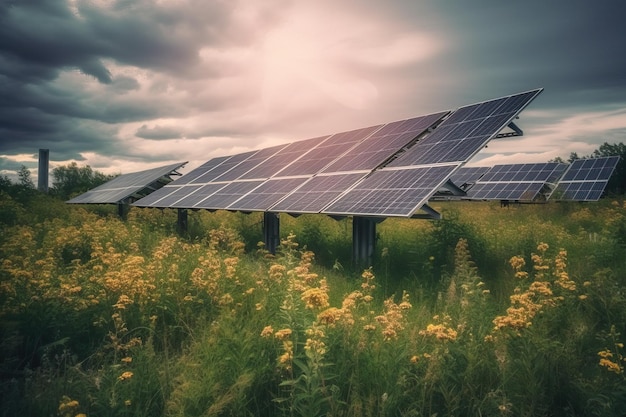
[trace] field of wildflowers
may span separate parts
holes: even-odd
[[[278,254],[270,255],[257,243],[262,235],[260,216],[221,212],[190,212],[189,232],[182,237],[175,232],[176,212],[132,209],[123,222],[108,208],[82,209],[37,196],[31,201],[16,201],[2,194],[0,229],[0,415],[65,416],[498,416],[620,416],[626,406],[626,352],[626,206],[620,199],[588,204],[551,204],[503,208],[489,203],[438,203],[445,219],[437,222],[388,219],[378,226],[377,252],[370,268],[355,268],[350,261],[351,220],[336,221],[322,216],[281,217],[282,241]]]

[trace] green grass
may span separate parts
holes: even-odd
[[[180,237],[176,232],[176,211],[132,209],[124,222],[104,206],[91,210],[63,205],[41,196],[17,202],[4,195],[0,208],[7,215],[0,226],[0,375],[1,415],[188,416],[433,416],[552,416],[621,415],[626,404],[624,347],[626,327],[626,207],[621,199],[585,204],[520,205],[503,208],[491,203],[445,202],[433,204],[445,217],[440,221],[388,219],[377,226],[378,238],[371,269],[355,268],[351,259],[351,219],[337,221],[324,216],[281,216],[282,244],[274,257],[257,246],[262,237],[262,215],[221,212],[190,212],[188,231]],[[53,208],[49,215],[42,205]]]

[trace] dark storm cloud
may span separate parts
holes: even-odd
[[[626,90],[626,55],[623,51],[623,40],[626,36],[626,28],[622,22],[626,11],[626,2],[612,1],[591,3],[580,0],[564,2],[547,2],[534,0],[519,2],[482,1],[451,5],[445,2],[446,26],[457,34],[455,46],[456,65],[450,69],[451,76],[465,80],[466,86],[460,94],[476,96],[478,90],[516,91],[545,86],[547,92],[537,104],[541,106],[566,106],[591,105],[609,100],[623,103]]]

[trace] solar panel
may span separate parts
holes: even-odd
[[[538,89],[523,93],[463,107],[455,111],[446,119],[430,134],[389,164],[389,166],[412,166],[451,162],[462,162],[467,160],[477,153],[481,148],[501,130],[509,124],[542,90]]]
[[[459,187],[463,188],[467,188],[475,183],[487,172],[490,170],[490,167],[462,167],[456,171],[450,178],[453,183]]]
[[[287,178],[271,179],[263,183],[258,187],[253,190],[226,208],[230,210],[249,211],[267,211],[271,206],[291,192],[307,180],[307,177],[297,177],[295,178]]]
[[[441,112],[376,126],[368,127],[213,160],[198,168],[189,178],[173,184],[162,194],[138,205],[195,208],[302,213],[319,212],[333,215],[400,216],[410,217],[432,197],[454,172],[510,122],[542,89],[538,89],[460,108],[453,113]]]
[[[192,205],[191,208],[199,208],[216,210],[219,209],[226,209],[236,201],[250,192],[265,181],[260,180],[254,181],[239,181],[227,183],[216,183],[206,184],[210,187],[217,187],[221,186],[219,190]]]
[[[390,217],[395,216],[411,217],[415,211],[425,204],[428,200],[447,179],[458,166],[455,164],[449,165],[426,167],[416,167],[400,169],[375,171],[367,178],[349,190],[322,211],[322,213],[337,215],[369,215]]]
[[[387,124],[351,149],[345,154],[334,161],[330,166],[322,171],[326,173],[331,172],[366,170],[371,170],[379,166],[390,157],[406,146],[412,141],[425,132],[449,112],[441,112],[433,114],[395,122]]]
[[[179,178],[174,181],[175,185],[180,185],[187,184],[197,179],[204,174],[214,169],[220,165],[225,161],[231,158],[231,156],[225,156],[214,158],[208,161]]]
[[[595,201],[599,200],[603,193],[613,172],[619,161],[619,156],[613,156],[609,157],[582,159],[573,161],[557,186],[551,197],[553,199],[562,200],[585,201]]]
[[[380,128],[380,125],[334,134],[315,148],[305,154],[298,160],[281,170],[277,175],[282,177],[286,176],[311,175],[318,173],[341,155],[358,143],[362,141]]]
[[[171,207],[175,202],[188,195],[191,194],[201,187],[201,185],[194,185],[182,187],[183,186],[171,186],[167,185],[132,204],[139,207]]]
[[[319,213],[329,204],[345,191],[365,176],[363,173],[343,173],[345,174],[319,175],[312,178],[305,183],[276,204],[271,207],[271,211],[276,212],[303,213]]]
[[[500,200],[533,201],[540,197],[542,191],[549,193],[567,168],[567,164],[553,163],[535,163],[533,164],[506,164],[494,166],[479,179],[472,188],[467,191],[467,197],[471,199],[488,200]]]
[[[175,174],[176,170],[187,164],[184,162],[155,168],[138,172],[121,175],[89,191],[67,201],[67,203],[74,204],[113,204],[124,203],[136,200],[157,190],[172,181],[171,176]]]

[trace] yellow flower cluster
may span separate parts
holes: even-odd
[[[440,341],[446,342],[451,341],[456,341],[458,335],[458,331],[449,326],[451,319],[451,317],[447,315],[444,315],[440,323],[436,324],[428,324],[426,329],[418,331],[420,335],[433,337]],[[432,318],[436,321],[440,320],[440,316],[437,315]]]
[[[614,353],[607,349],[602,351],[598,352],[598,356],[600,356],[599,365],[605,368],[609,371],[617,374],[621,374],[624,372],[624,368],[619,361],[623,361],[624,359],[621,354],[617,354],[615,359],[614,357]]]
[[[405,321],[403,311],[411,308],[411,306],[408,293],[403,292],[402,301],[398,304],[395,303],[392,297],[384,301],[384,306],[385,310],[384,314],[375,317],[376,322],[381,326],[381,332],[384,340],[387,341],[395,339],[398,337],[398,332],[404,329]]]
[[[555,306],[557,302],[562,301],[565,297],[554,295],[553,283],[560,288],[569,292],[576,291],[576,284],[570,279],[566,270],[567,266],[567,254],[566,250],[560,250],[555,258],[551,276],[556,279],[552,282],[548,281],[551,264],[545,255],[549,247],[546,243],[540,243],[537,247],[538,253],[533,253],[531,257],[533,261],[533,280],[524,291],[520,286],[515,289],[514,294],[510,296],[511,305],[506,311],[506,315],[496,317],[493,321],[495,331],[508,328],[514,330],[518,335],[520,330],[531,326],[534,318],[544,306]],[[515,272],[515,277],[521,280],[528,278],[528,273],[523,270],[525,263],[523,257],[515,256],[509,261]]]

